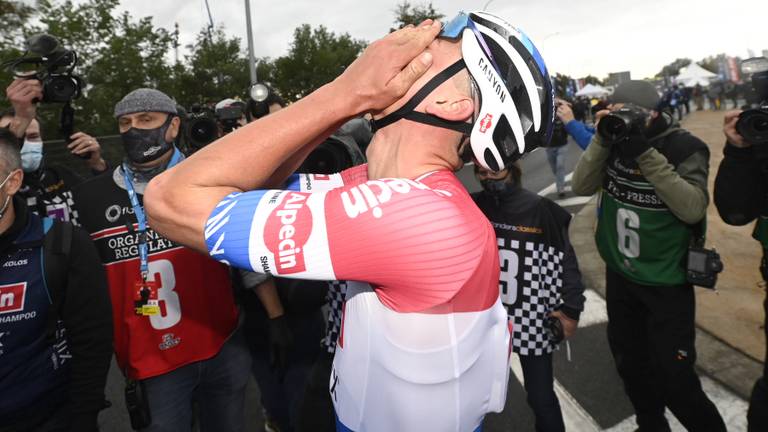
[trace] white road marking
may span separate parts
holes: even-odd
[[[584,293],[586,300],[584,310],[580,315],[579,326],[580,328],[603,323],[608,322],[606,303],[602,297],[592,289],[586,289]]]
[[[556,191],[556,183],[553,183],[550,185],[538,192],[538,195],[545,196]],[[565,176],[565,180],[566,182],[570,181],[573,175],[573,171]]]
[[[586,204],[586,203],[592,199],[592,196],[577,196],[553,201],[562,207],[566,207]]]

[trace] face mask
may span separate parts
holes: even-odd
[[[4,216],[7,208],[10,202],[11,197],[10,195],[5,198],[3,205],[0,208],[0,221]],[[9,173],[7,177],[4,179],[2,183],[0,183],[0,190],[1,190],[12,174],[13,173]]]
[[[159,158],[172,148],[173,144],[166,142],[165,137],[173,117],[172,115],[168,115],[168,117],[164,124],[157,128],[153,129],[139,129],[131,127],[128,131],[121,133],[122,141],[125,152],[129,160],[135,163],[143,163],[150,162]]]
[[[492,195],[501,195],[506,193],[512,189],[512,184],[504,180],[495,180],[488,179],[480,181],[482,187],[484,191]]]
[[[43,156],[43,142],[39,139],[34,140],[30,139],[26,139],[20,151],[22,164],[22,168],[25,173],[29,173],[37,171],[41,164]]]

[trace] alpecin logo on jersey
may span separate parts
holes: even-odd
[[[267,248],[273,253],[276,269],[278,275],[291,274],[305,271],[304,253],[303,248],[311,234],[312,226],[312,213],[306,204],[309,194],[296,192],[288,192],[281,203],[267,218],[264,230],[264,242]],[[300,225],[296,224],[297,220],[303,221]]]
[[[372,215],[376,218],[381,218],[383,215],[383,211],[380,206],[392,199],[393,193],[397,193],[404,194],[409,192],[413,189],[430,190],[442,196],[451,196],[450,192],[435,189],[434,190],[423,184],[413,180],[407,179],[383,179],[379,180],[372,180],[351,188],[347,191],[341,192],[341,198],[347,217],[354,218],[372,209]]]
[[[26,289],[27,285],[25,281],[21,283],[5,285],[0,285],[0,314],[3,314],[22,311],[24,309]]]

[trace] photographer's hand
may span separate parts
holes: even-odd
[[[560,311],[554,311],[550,313],[550,316],[556,318],[561,322],[563,330],[564,339],[568,339],[574,335],[577,329],[578,321],[574,320],[570,318]]]
[[[732,110],[725,113],[723,131],[729,143],[736,147],[743,148],[749,147],[753,144],[746,142],[736,129],[736,124],[742,111],[740,110]]]
[[[33,79],[16,79],[6,88],[6,94],[8,99],[11,103],[15,112],[14,118],[10,126],[11,131],[19,138],[23,138],[29,125],[36,115],[37,106],[33,101],[42,99],[43,95],[41,82]]]
[[[556,99],[557,108],[556,109],[556,113],[558,117],[562,122],[562,123],[567,125],[569,122],[575,120],[575,118],[571,106],[571,104],[564,100],[560,99]]]
[[[107,168],[107,164],[101,156],[101,147],[97,140],[93,137],[82,132],[78,132],[70,136],[71,142],[67,147],[73,155],[82,156],[88,154],[87,164],[92,171],[101,172],[105,171]]]

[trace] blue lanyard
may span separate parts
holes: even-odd
[[[122,167],[124,179],[130,202],[137,220],[138,226],[138,247],[140,259],[140,270],[142,281],[146,282],[148,275],[148,253],[147,230],[147,221],[143,208],[139,202],[127,165],[123,163]],[[179,163],[183,159],[183,155],[178,149],[174,148],[174,153],[166,169],[168,169]]]

